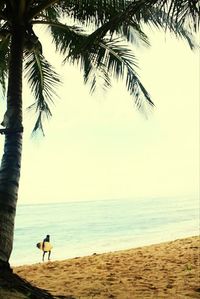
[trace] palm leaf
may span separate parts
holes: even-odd
[[[82,42],[85,38],[87,36],[82,28],[77,26],[71,26],[64,24],[61,23],[57,21],[53,22],[54,21],[42,20],[38,20],[32,22],[33,25],[37,24],[46,25],[48,28],[52,37],[52,41],[55,45],[56,46],[56,50],[60,52],[61,54],[65,54],[69,49],[71,43],[74,43],[74,47]]]
[[[148,11],[147,9],[143,15],[143,22],[146,24],[150,26],[154,26],[160,29],[167,31],[167,29],[171,33],[180,38],[186,40],[189,45],[191,49],[198,47],[197,43],[195,41],[191,32],[189,28],[183,24],[177,23],[173,16],[171,16],[164,11],[162,11],[159,7],[155,8],[150,6]],[[137,14],[133,16],[133,20],[134,18],[137,23],[137,18],[138,18]]]
[[[145,107],[146,103],[150,108],[154,105],[149,94],[141,82],[135,68],[137,68],[137,62],[135,57],[131,50],[127,46],[122,46],[119,39],[109,40],[111,39],[104,39],[97,43],[97,42],[92,45],[90,44],[91,47],[84,48],[76,48],[76,51],[70,51],[70,53],[65,59],[73,62],[76,60],[81,61],[80,65],[83,70],[84,74],[84,81],[91,84],[91,91],[93,92],[96,87],[97,77],[98,73],[95,74],[95,69],[101,74],[101,78],[104,82],[104,87],[107,88],[111,86],[110,78],[114,77],[122,79],[126,75],[126,86],[128,91],[133,98],[138,109],[145,111]]]
[[[119,40],[103,40],[100,44],[99,50],[104,53],[104,58],[107,62],[107,68],[113,77],[117,77],[121,78],[126,77],[126,85],[127,89],[131,96],[133,96],[136,105],[138,109],[145,111],[145,107],[146,103],[150,106],[154,105],[149,94],[145,88],[142,84],[136,71],[135,70],[137,67],[137,61],[132,51],[126,46],[121,45]],[[98,59],[97,61],[97,67],[98,65]]]
[[[155,26],[160,29],[162,28],[167,29],[184,39],[189,43],[190,47],[194,47],[194,43],[188,29],[189,29],[187,20],[193,18],[196,11],[196,19],[199,18],[199,5],[197,1],[184,0],[183,2],[179,0],[146,0],[148,1],[140,0],[135,1],[117,0],[113,1],[109,0],[89,0],[85,1],[72,0],[68,1],[61,1],[53,6],[46,9],[52,11],[52,15],[56,14],[57,21],[60,12],[62,12],[64,16],[68,15],[76,21],[81,21],[87,25],[89,22],[94,24],[99,28],[91,34],[91,38],[95,39],[98,38],[99,40],[109,32],[112,33],[116,32],[125,36],[128,41],[135,42],[139,40],[148,45],[148,39],[140,27],[143,23]],[[140,35],[140,39],[135,38],[136,35]]]
[[[72,0],[64,1],[66,0],[61,0],[59,3],[62,12],[66,17],[66,15],[77,21],[87,24],[93,23],[94,24],[98,27],[108,21],[112,18],[117,14],[121,12],[126,8],[129,3],[129,1],[125,0],[86,0],[88,1],[80,0]]]
[[[91,53],[91,48],[89,55],[87,50],[83,51],[83,46],[87,40],[88,36],[80,27],[72,26],[68,26],[63,24],[57,23],[50,23],[49,26],[53,37],[53,41],[56,45],[56,48],[60,53],[65,54],[67,53],[67,55],[63,62],[65,63],[67,60],[73,63],[80,58],[81,62],[81,67],[84,72],[84,83],[87,83],[91,85],[90,91],[93,92],[98,84],[101,88],[106,89],[111,86],[110,78],[105,68],[104,63],[99,64],[97,69],[90,55],[96,55]],[[93,48],[93,52],[95,52],[95,45]],[[80,57],[80,48],[82,55]]]
[[[96,53],[90,53],[88,56],[88,51],[87,53],[83,53],[80,57],[80,66],[83,71],[83,73],[84,83],[90,85],[90,92],[93,93],[96,89],[97,87],[105,91],[109,88],[111,87],[111,79],[105,63],[102,59],[102,61],[98,63],[98,67],[97,68],[96,61]]]
[[[130,4],[123,12],[116,15],[110,20],[104,24],[92,33],[86,42],[85,47],[86,48],[96,40],[100,41],[107,33],[113,34],[114,32],[121,33],[126,37],[128,41],[135,41],[135,39],[136,33],[140,39],[136,39],[142,41],[144,44],[149,45],[148,39],[144,32],[142,31],[141,26],[143,24],[152,25],[160,29],[168,30],[174,34],[186,40],[192,49],[196,47],[196,44],[193,39],[192,35],[188,29],[184,27],[184,24],[177,23],[176,20],[164,11],[162,11],[159,7],[155,7],[147,1],[141,1],[136,1]],[[130,30],[132,30],[134,34],[130,35]]]
[[[81,27],[73,26],[68,26],[64,24],[58,23],[52,23],[49,25],[51,32],[51,34],[53,38],[53,43],[55,43],[57,51],[58,51],[63,54],[65,54],[67,50],[71,47],[72,47],[72,43],[76,48],[76,45],[80,44],[84,38],[85,36],[83,33],[83,29],[79,28]]]
[[[167,0],[161,1],[163,0],[157,0],[155,5],[160,9],[162,9],[167,14],[169,18],[173,18],[176,21],[177,25],[185,25],[189,26],[196,31],[199,29],[200,19],[200,4],[199,0]]]
[[[46,19],[51,21],[52,22],[57,22],[59,20],[60,16],[60,14],[59,9],[57,5],[55,5],[53,6],[48,7],[44,10],[46,17]]]
[[[50,104],[53,103],[53,99],[56,94],[55,89],[60,81],[59,77],[50,64],[44,57],[42,54],[36,51],[30,53],[26,52],[25,55],[25,76],[28,80],[31,90],[36,100],[28,109],[34,109],[38,115],[38,117],[34,127],[33,132],[38,131],[36,130],[41,129],[44,135],[42,123],[45,115],[48,119],[52,114],[50,108]]]
[[[29,20],[29,21],[35,18],[35,17],[37,18],[42,12],[51,13],[47,10],[50,8],[53,8],[53,10],[55,6],[57,1],[59,0],[38,0],[36,1],[32,1],[31,5],[29,7],[29,11],[27,16],[27,20]]]

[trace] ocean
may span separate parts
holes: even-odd
[[[13,251],[11,257],[10,262],[12,266],[41,262],[43,252],[36,247],[36,243],[41,242],[48,233],[53,246],[51,260],[59,260],[93,254],[132,248],[197,235],[199,234],[199,200],[196,198],[150,198],[92,201],[76,202],[18,205],[16,219]]]

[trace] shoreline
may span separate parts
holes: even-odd
[[[132,199],[110,200],[104,202],[98,201],[75,203],[53,204],[43,207],[36,206],[28,208],[23,206],[18,209],[18,214],[16,221],[13,247],[13,251],[10,260],[11,266],[15,266],[36,263],[41,261],[41,252],[36,247],[36,243],[41,241],[46,234],[50,234],[52,244],[54,247],[52,251],[52,260],[58,260],[80,256],[90,255],[95,252],[100,253],[139,247],[192,236],[199,234],[198,227],[198,200],[195,198],[180,198],[180,200],[175,200],[173,196],[166,200],[160,199],[145,198],[141,200],[136,198]],[[55,212],[59,217],[59,222],[55,216]]]
[[[83,250],[79,249],[72,253],[72,248],[69,252],[69,247],[63,248],[62,250],[53,244],[53,248],[51,257],[52,261],[62,261],[68,259],[72,259],[76,257],[80,257],[89,256],[93,254],[93,253],[102,254],[110,252],[121,251],[131,249],[136,249],[140,247],[144,247],[174,241],[178,239],[183,239],[199,235],[196,231],[194,234],[190,234],[186,233],[182,234],[177,234],[177,233],[173,236],[162,238],[154,236],[154,239],[146,239],[144,240],[141,236],[139,241],[136,236],[133,242],[128,241],[127,245],[121,244],[119,247],[116,242],[111,246],[105,246],[105,249],[97,247],[98,248],[89,249],[89,247]],[[18,262],[19,259],[18,255],[14,253],[11,257],[10,262],[11,267],[16,267],[36,264],[41,262],[42,252],[34,247],[32,253],[32,255],[28,254],[26,260],[27,261],[22,261]],[[134,242],[136,244],[130,244]],[[128,239],[128,237],[125,238]]]
[[[71,296],[71,298],[95,298],[102,299],[115,298],[119,299],[146,298],[183,298],[187,297],[196,298],[200,298],[200,271],[199,267],[200,261],[200,242],[199,235],[187,238],[135,248],[98,254],[93,255],[53,261],[13,267],[15,273],[38,287],[45,289],[54,296]]]

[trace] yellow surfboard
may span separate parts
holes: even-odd
[[[53,247],[51,243],[49,242],[44,242],[44,248],[42,248],[43,242],[40,242],[35,245],[41,250],[46,251],[47,251],[47,252],[51,250]]]

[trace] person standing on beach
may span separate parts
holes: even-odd
[[[43,241],[42,245],[43,255],[42,260],[44,261],[45,254],[48,252],[48,260],[50,260],[51,250],[52,245],[51,247],[50,244],[50,235],[47,235]]]

